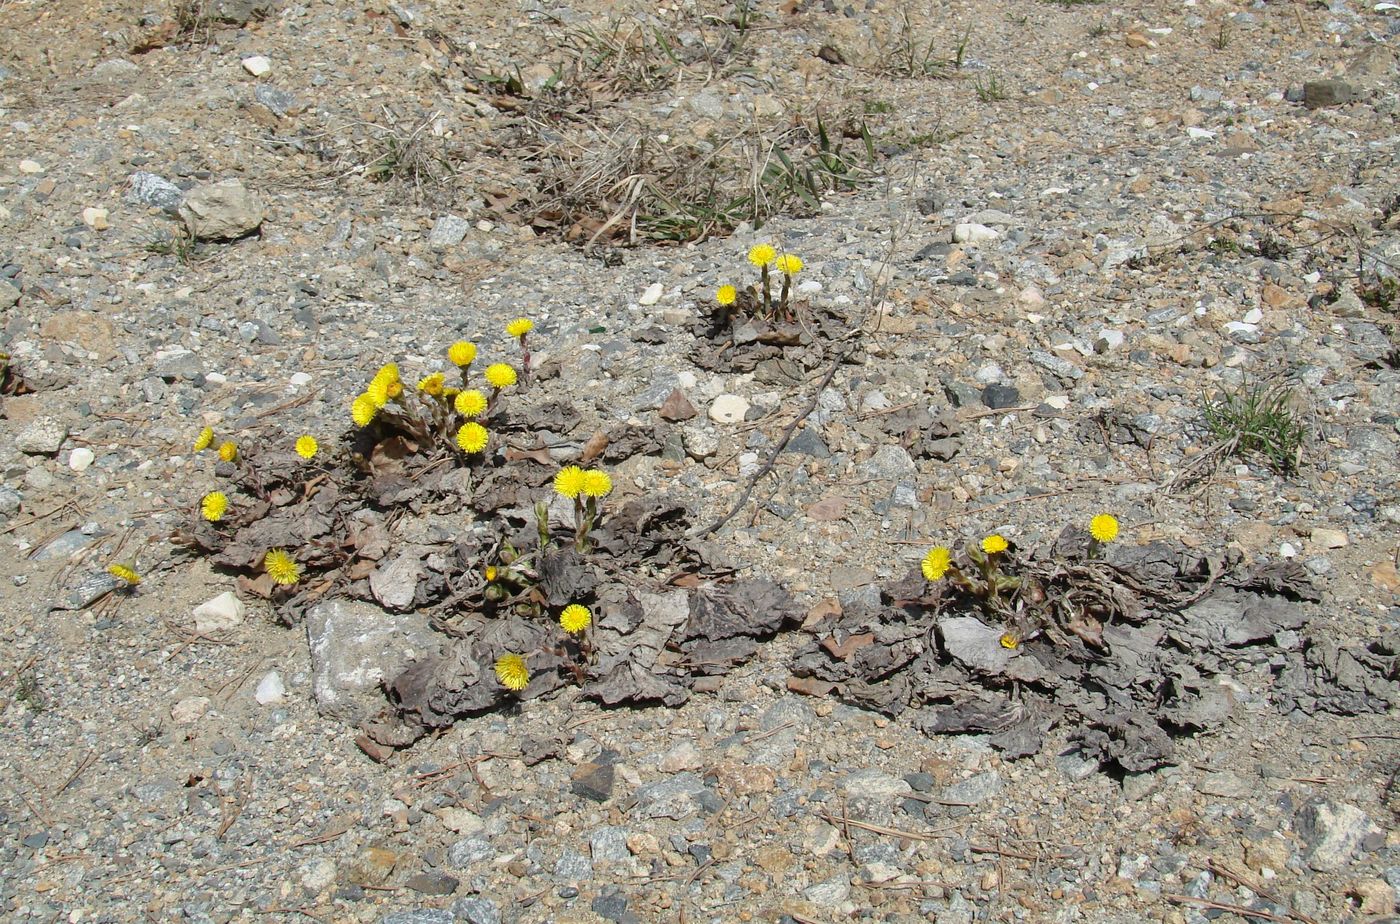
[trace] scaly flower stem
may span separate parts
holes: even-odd
[[[769,267],[765,264],[761,269],[761,278],[763,302],[763,311],[765,316],[771,315],[772,309],[771,286],[771,281]]]

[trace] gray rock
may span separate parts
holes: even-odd
[[[254,96],[256,100],[280,117],[299,106],[299,101],[294,94],[267,84],[258,84],[254,90]]]
[[[847,900],[851,894],[849,879],[846,875],[839,875],[811,886],[803,891],[803,898],[819,906],[831,908]]]
[[[1013,386],[1001,384],[989,384],[983,391],[981,395],[981,401],[987,408],[996,409],[1016,406],[1020,400],[1019,390]]]
[[[863,474],[865,478],[872,480],[904,481],[915,476],[916,468],[914,461],[905,449],[895,444],[885,444],[879,447],[873,457],[863,464]]]
[[[580,881],[591,880],[593,876],[593,869],[592,862],[588,857],[577,851],[566,849],[554,865],[554,875],[556,879],[571,881]]]
[[[94,80],[113,83],[129,81],[141,73],[141,68],[135,63],[125,59],[115,58],[103,61],[96,65],[91,72],[91,76]]]
[[[249,22],[266,18],[274,8],[274,0],[216,0],[206,6],[206,15],[218,22],[241,26]]]
[[[815,716],[808,704],[795,696],[786,696],[773,704],[760,717],[758,734],[766,735],[752,746],[751,760],[758,765],[773,767],[787,766],[794,757],[798,733],[815,721]]]
[[[470,228],[470,223],[463,218],[453,215],[443,215],[436,219],[428,237],[428,244],[431,248],[439,250],[455,246],[461,242]]]
[[[454,902],[452,910],[457,920],[471,924],[501,924],[501,917],[499,909],[495,902],[488,898],[476,897],[466,897]]]
[[[454,924],[454,918],[451,912],[440,909],[418,909],[391,913],[381,918],[381,924]]]
[[[482,862],[496,856],[496,849],[484,836],[476,835],[455,842],[448,848],[448,861],[451,866],[461,869],[465,869],[476,863]]]
[[[52,455],[58,452],[69,433],[67,425],[56,418],[41,416],[29,422],[16,436],[14,445],[20,452],[31,455]]]
[[[1318,800],[1303,806],[1298,815],[1296,828],[1306,845],[1305,858],[1313,869],[1319,871],[1336,871],[1346,865],[1366,840],[1382,832],[1360,809],[1354,806],[1329,800]]]
[[[682,430],[685,453],[697,461],[702,461],[715,455],[718,450],[720,443],[720,436],[710,424],[699,422],[686,425]]]
[[[230,240],[239,238],[257,231],[265,217],[265,209],[260,200],[237,179],[230,179],[199,186],[185,195],[177,211],[191,233],[198,240]]]
[[[903,779],[882,772],[874,768],[865,768],[846,775],[841,781],[841,787],[848,795],[868,798],[890,800],[909,795],[913,788]]]
[[[414,613],[391,615],[375,606],[357,601],[333,600],[316,606],[306,616],[306,627],[312,663],[312,692],[322,712],[356,724],[369,711],[377,710],[383,701],[378,689],[381,682],[394,677],[411,661],[421,658],[440,643],[440,636],[429,628],[426,618]]]
[[[460,882],[457,878],[440,872],[424,872],[413,875],[404,881],[404,886],[418,893],[428,895],[449,895],[455,892]]]
[[[645,817],[653,818],[667,817],[677,819],[684,818],[694,813],[698,807],[695,798],[705,791],[704,783],[698,775],[692,772],[687,772],[643,786],[636,791],[637,811]]]
[[[17,304],[21,296],[21,290],[17,287],[9,282],[4,280],[0,280],[0,309],[12,307]]]
[[[199,356],[192,351],[179,347],[157,352],[151,365],[151,371],[167,382],[181,380],[190,381],[203,374],[203,366]]]
[[[945,801],[974,805],[982,802],[997,794],[1002,789],[1002,778],[997,771],[985,771],[949,787],[945,791],[943,797]]]
[[[23,497],[16,489],[4,484],[0,489],[0,515],[11,516],[19,512],[22,504]]]
[[[594,863],[626,861],[631,855],[626,843],[627,831],[621,827],[605,825],[596,828],[590,837],[590,855]]]
[[[407,549],[391,561],[381,563],[369,576],[370,589],[376,600],[388,610],[402,612],[412,608],[419,581],[424,572],[419,552],[414,549]]]
[[[171,215],[178,214],[178,210],[184,194],[181,189],[169,181],[155,174],[144,172],[137,172],[129,175],[126,198],[130,201],[161,209]]]
[[[1046,351],[1030,351],[1029,357],[1034,364],[1050,372],[1063,379],[1076,380],[1084,375],[1083,371],[1070,362]]]
[[[1353,87],[1345,81],[1335,78],[1325,79],[1305,82],[1303,86],[1303,102],[1306,107],[1312,109],[1340,105],[1350,102],[1357,97]]]
[[[954,407],[968,407],[977,405],[981,400],[981,392],[974,385],[959,381],[945,382],[944,389],[950,403]]]
[[[785,447],[785,451],[810,456],[816,458],[828,458],[831,454],[830,450],[813,428],[807,427],[797,432]]]

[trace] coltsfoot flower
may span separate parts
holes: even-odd
[[[395,383],[400,382],[400,375],[398,366],[394,363],[387,363],[378,370],[374,378],[385,381],[387,383]]]
[[[114,563],[108,566],[107,571],[109,574],[124,582],[128,587],[133,587],[141,583],[142,578],[136,571],[127,565]]]
[[[417,385],[418,390],[432,397],[442,397],[445,385],[445,377],[443,373],[439,372],[434,372],[420,379]]]
[[[1008,548],[1008,542],[1004,537],[999,534],[992,534],[983,539],[981,545],[982,550],[988,554],[995,554],[1003,552]]]
[[[380,406],[376,404],[368,393],[364,393],[355,398],[351,406],[351,414],[353,422],[360,427],[367,426],[375,417]]]
[[[480,453],[487,445],[489,438],[489,431],[481,425],[473,421],[469,421],[461,426],[456,435],[456,443],[462,451],[468,454]]]
[[[750,248],[747,255],[748,260],[753,266],[761,268],[768,265],[773,262],[777,255],[775,248],[769,244],[759,244]]]
[[[516,384],[518,378],[515,369],[508,364],[498,363],[488,366],[485,372],[486,381],[497,390]]]
[[[301,566],[285,551],[281,549],[274,549],[267,552],[264,559],[264,569],[274,582],[280,585],[289,586],[296,584],[301,576]]]
[[[946,547],[938,546],[929,550],[921,562],[921,571],[927,581],[938,581],[945,575],[951,565],[951,551]]]
[[[231,441],[225,441],[218,446],[218,454],[220,459],[225,462],[233,462],[237,460],[239,453],[237,445]]]
[[[467,367],[473,363],[477,354],[477,349],[474,343],[467,341],[456,341],[448,349],[448,357],[450,362],[459,367]]]
[[[723,285],[716,290],[715,297],[718,304],[726,307],[734,305],[737,299],[737,289],[732,285]]]
[[[305,460],[309,461],[313,459],[319,451],[319,443],[312,435],[302,435],[296,440],[295,447],[296,453]]]
[[[1090,533],[1095,542],[1106,543],[1114,541],[1119,533],[1119,524],[1116,518],[1112,514],[1103,513],[1093,517],[1090,524]]]
[[[213,491],[204,495],[201,501],[201,514],[204,519],[210,522],[218,522],[222,520],[229,506],[229,501],[225,493],[220,491]]]
[[[580,467],[570,465],[563,468],[556,474],[553,482],[556,493],[568,499],[575,499],[583,492],[587,474]]]
[[[1012,632],[1005,632],[999,638],[999,643],[1002,648],[1009,650],[1015,650],[1019,647],[1021,640],[1018,635]]]
[[[570,604],[564,608],[559,617],[560,627],[569,634],[577,634],[585,630],[591,623],[591,614],[587,608],[579,604]]]
[[[612,482],[609,474],[597,469],[592,469],[584,472],[581,487],[582,493],[589,497],[598,498],[604,497],[612,491]]]
[[[477,389],[467,389],[458,393],[454,399],[454,407],[457,412],[467,417],[476,417],[483,413],[488,405],[487,398]]]
[[[533,330],[534,324],[529,318],[520,317],[509,322],[506,327],[506,331],[509,336],[516,338],[522,337]]]
[[[773,264],[775,269],[789,276],[797,274],[803,269],[803,262],[797,255],[785,253],[777,257]]]
[[[214,432],[212,428],[206,426],[200,430],[193,444],[193,452],[200,452],[208,448],[212,445],[214,437]]]
[[[372,404],[376,411],[385,407],[390,397],[389,390],[392,383],[377,377],[371,380],[363,394]]]
[[[528,686],[530,678],[528,670],[524,660],[519,654],[506,654],[498,658],[495,664],[495,671],[498,681],[505,687],[514,692],[523,691]]]

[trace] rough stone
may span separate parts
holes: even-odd
[[[155,174],[146,172],[134,172],[128,179],[126,199],[160,209],[171,215],[177,214],[184,195],[181,189],[167,180]]]
[[[1339,870],[1348,863],[1367,838],[1380,831],[1358,807],[1325,799],[1309,803],[1300,810],[1297,821],[1297,830],[1307,846],[1304,857],[1312,868],[1322,872]]]
[[[443,250],[458,245],[465,237],[471,226],[467,220],[455,215],[443,215],[436,219],[429,233],[428,246],[435,250]]]
[[[193,611],[196,632],[202,636],[236,627],[243,623],[246,607],[232,591],[225,591],[197,606]]]
[[[1311,109],[1341,105],[1351,102],[1357,96],[1354,89],[1348,82],[1335,78],[1304,82],[1303,87],[1303,101],[1305,106]]]
[[[265,210],[260,200],[237,179],[230,179],[199,186],[187,193],[177,209],[190,232],[196,239],[213,241],[237,239],[257,231],[264,220]]]
[[[312,663],[312,693],[322,712],[355,723],[383,703],[378,688],[382,681],[396,675],[411,661],[422,657],[441,643],[441,637],[428,626],[426,618],[414,613],[391,615],[375,606],[357,601],[333,600],[318,605],[307,612],[306,627]]]
[[[52,455],[58,452],[69,433],[68,425],[57,419],[46,415],[35,419],[25,426],[15,438],[14,445],[20,452],[31,455]]]
[[[457,900],[453,905],[452,910],[458,921],[468,924],[501,924],[501,915],[497,904],[489,898],[477,897],[465,897]]]
[[[717,423],[729,424],[743,422],[751,404],[741,396],[729,394],[719,395],[713,402],[709,410],[709,417]]]

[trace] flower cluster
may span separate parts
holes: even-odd
[[[795,254],[778,252],[771,244],[763,243],[751,247],[747,253],[747,261],[760,271],[759,291],[756,297],[764,317],[789,316],[791,291],[793,278],[803,269],[803,261]],[[716,303],[727,310],[738,303],[740,293],[733,284],[720,285],[715,294]],[[772,278],[774,273],[780,274],[782,279],[780,294],[775,306],[772,294]]]
[[[517,693],[526,689],[530,680],[530,675],[524,659],[519,654],[507,653],[498,658],[495,664],[495,672],[498,680],[506,689]]]
[[[580,551],[587,550],[587,538],[598,517],[598,501],[610,494],[613,488],[611,477],[600,469],[585,469],[571,465],[563,468],[556,474],[553,483],[555,493],[574,502],[575,524],[575,546]]]

